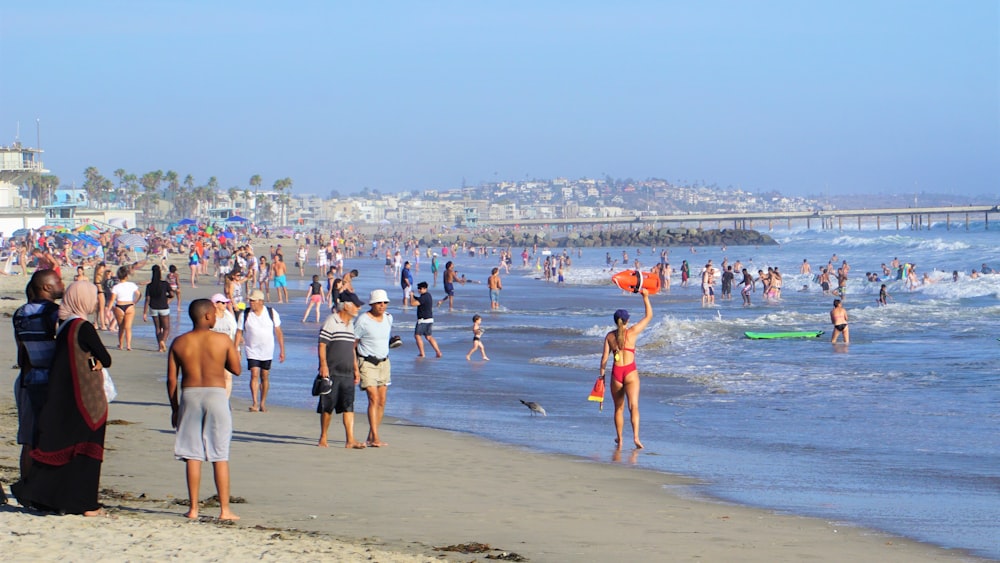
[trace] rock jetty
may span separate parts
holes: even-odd
[[[516,231],[491,231],[476,233],[456,233],[425,235],[420,243],[426,246],[434,246],[444,243],[469,242],[475,246],[498,247],[522,247],[535,245],[552,248],[561,247],[658,247],[757,246],[778,244],[773,238],[756,230],[734,229],[647,228],[635,230],[630,229],[559,233],[550,233],[545,231],[524,229]]]

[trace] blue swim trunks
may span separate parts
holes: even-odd
[[[286,275],[276,275],[273,280],[275,288],[283,287],[287,287]]]

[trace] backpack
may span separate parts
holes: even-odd
[[[273,325],[274,322],[274,312],[272,307],[266,306],[267,313]],[[249,306],[242,311],[241,310],[242,321],[245,326],[245,320],[247,315],[250,310]],[[241,320],[240,317],[237,317],[237,325],[238,327]]]

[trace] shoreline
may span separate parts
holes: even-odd
[[[129,424],[109,424],[101,487],[121,494],[101,496],[113,516],[109,519],[60,518],[59,523],[77,546],[86,541],[95,550],[127,556],[132,541],[110,531],[121,525],[139,535],[163,536],[163,555],[238,558],[230,538],[251,546],[253,555],[279,561],[318,556],[313,544],[330,538],[347,541],[346,561],[368,556],[381,561],[425,561],[442,557],[433,547],[480,542],[534,561],[603,560],[624,556],[632,560],[690,559],[771,561],[801,559],[907,561],[978,560],[962,551],[947,550],[857,527],[698,498],[672,491],[696,481],[685,477],[510,446],[467,434],[419,426],[387,417],[390,447],[346,452],[335,422],[331,449],[315,448],[318,417],[307,409],[271,406],[267,414],[247,413],[245,403],[234,398],[234,434],[231,460],[233,496],[247,500],[232,507],[242,520],[223,531],[211,526],[192,526],[181,517],[186,508],[170,502],[186,497],[183,464],[172,459],[173,433],[161,378],[165,372],[165,356],[152,351],[156,344],[137,337],[135,352],[120,352],[110,346],[115,362],[111,369],[120,397],[111,407],[109,418]],[[16,468],[11,392],[14,370],[7,369],[0,388],[0,465]],[[11,530],[51,528],[52,521],[7,506],[0,510],[0,520]],[[9,554],[28,556],[38,542],[19,541],[12,535],[0,543]],[[365,401],[358,396],[355,434],[366,433]],[[50,555],[64,546],[63,538],[50,535],[38,538]],[[185,297],[211,295],[214,285],[185,290]],[[0,349],[0,361],[13,365],[13,346]],[[202,483],[202,499],[215,494],[212,482]],[[12,343],[10,323],[4,323],[0,338]],[[158,553],[141,543],[137,556]],[[183,543],[170,530],[185,526]],[[453,554],[446,560],[469,560],[469,556]],[[9,468],[0,477],[9,486]],[[102,333],[106,343],[115,339],[111,333]]]

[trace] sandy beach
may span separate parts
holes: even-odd
[[[345,451],[339,421],[334,421],[331,449],[315,448],[319,417],[310,411],[271,406],[268,413],[248,413],[247,405],[233,399],[234,435],[231,454],[233,509],[242,519],[234,525],[209,519],[218,508],[202,508],[203,519],[192,523],[181,517],[187,508],[174,501],[186,498],[183,464],[173,459],[173,433],[164,385],[166,360],[151,341],[137,340],[136,351],[118,352],[113,333],[101,333],[115,360],[111,370],[120,394],[111,406],[102,477],[102,500],[109,514],[105,517],[47,516],[21,510],[13,501],[0,509],[0,550],[11,560],[50,560],[93,555],[108,561],[143,559],[309,561],[464,561],[494,559],[538,561],[801,561],[972,561],[976,558],[851,526],[692,498],[678,493],[689,480],[685,477],[523,450],[455,433],[414,426],[403,421],[386,419],[389,447]],[[0,398],[0,479],[6,491],[17,476],[16,422],[11,387],[16,374],[12,330],[8,320],[0,328]],[[24,277],[4,276],[0,278],[0,314],[8,315],[23,302]],[[484,543],[490,550],[479,553],[461,553],[438,548]],[[185,301],[216,292],[213,284],[184,290]],[[207,466],[201,488],[203,500],[215,494]],[[355,434],[365,436],[367,427],[363,414],[357,417]],[[359,393],[357,411],[362,414],[367,404]],[[174,334],[191,326],[186,316]]]

